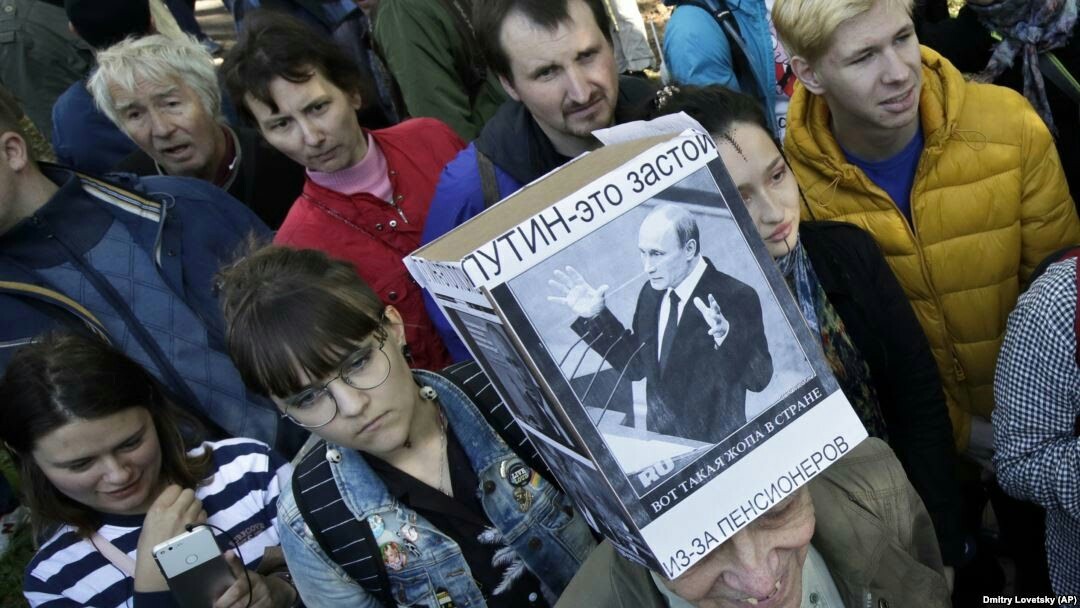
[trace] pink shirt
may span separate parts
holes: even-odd
[[[393,188],[388,173],[388,165],[385,155],[373,139],[370,133],[366,133],[368,151],[356,165],[331,173],[325,173],[308,170],[307,175],[315,183],[327,189],[350,196],[362,193],[368,193],[385,201],[390,201],[393,195]]]

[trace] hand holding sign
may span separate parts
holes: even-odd
[[[548,301],[565,304],[579,317],[591,318],[597,316],[603,308],[605,291],[609,288],[606,284],[596,288],[592,287],[573,267],[568,265],[564,271],[556,269],[554,273],[554,278],[548,281],[549,286],[556,290],[559,295],[547,297]]]
[[[709,326],[708,334],[712,336],[715,342],[715,347],[720,348],[730,331],[730,324],[726,318],[722,313],[718,304],[712,294],[708,294],[709,303],[707,306],[700,297],[695,297],[693,301],[695,306],[702,315]]]

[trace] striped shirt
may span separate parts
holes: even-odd
[[[206,443],[189,453],[198,455],[208,446],[213,447],[212,470],[205,483],[196,489],[196,495],[202,502],[210,523],[226,531],[239,545],[241,555],[249,569],[255,569],[266,549],[280,544],[276,530],[276,506],[280,488],[291,474],[291,465],[271,451],[265,444],[248,439],[232,439]],[[51,607],[92,606],[101,608],[156,605],[160,599],[171,601],[167,594],[133,594],[134,582],[104,557],[88,539],[81,538],[72,526],[64,526],[45,542],[27,567],[23,592],[30,605]],[[98,533],[134,560],[144,515],[106,515]],[[220,545],[231,545],[215,529]]]

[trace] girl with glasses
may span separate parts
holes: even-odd
[[[587,526],[566,497],[525,463],[486,420],[471,397],[441,374],[409,368],[404,324],[398,310],[383,303],[349,263],[330,259],[319,251],[267,247],[254,252],[222,272],[220,284],[229,352],[249,386],[271,397],[285,416],[326,442],[297,456],[297,475],[324,475],[348,509],[340,527],[352,530],[353,522],[363,522],[356,535],[341,539],[336,524],[316,531],[306,524],[302,506],[310,510],[341,508],[331,504],[307,504],[308,480],[296,478],[279,501],[279,527],[287,560],[303,599],[309,606],[376,606],[390,604],[434,606],[544,606],[553,603],[595,543]],[[358,560],[377,560],[371,576],[389,582],[385,595],[347,574]],[[338,557],[368,546],[347,563]]]

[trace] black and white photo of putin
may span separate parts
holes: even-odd
[[[746,391],[762,391],[769,383],[774,370],[763,326],[761,303],[755,289],[720,271],[701,252],[700,232],[695,217],[681,205],[665,204],[649,212],[638,230],[638,249],[647,280],[638,296],[631,329],[626,329],[604,303],[608,285],[593,286],[572,265],[556,271],[549,284],[555,292],[547,300],[565,305],[578,317],[571,326],[587,345],[629,380],[646,380],[647,431],[715,444],[746,423]]]

